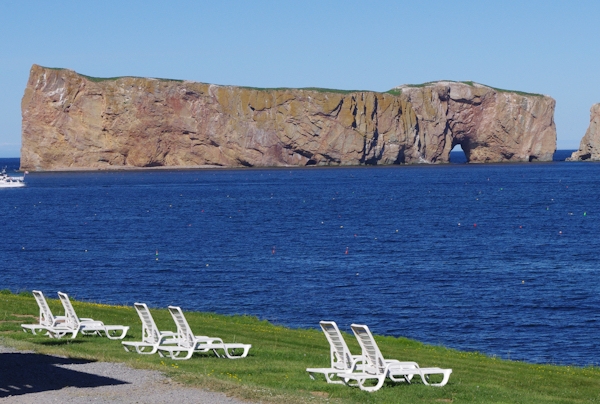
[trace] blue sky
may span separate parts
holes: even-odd
[[[600,2],[594,1],[351,1],[168,1],[25,1],[0,2],[0,157],[18,157],[20,153],[21,121],[20,103],[32,64],[68,68],[83,74],[100,77],[133,76],[185,79],[210,83],[262,87],[318,87],[383,91],[402,84],[442,80],[470,80],[496,87],[550,95],[557,101],[555,117],[559,149],[576,149],[589,124],[589,108],[600,100],[600,50],[594,45],[600,36]]]

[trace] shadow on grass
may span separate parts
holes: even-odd
[[[96,387],[110,385],[129,384],[120,380],[64,368],[55,365],[87,364],[94,361],[73,359],[32,353],[0,353],[0,398],[60,389],[67,387]]]

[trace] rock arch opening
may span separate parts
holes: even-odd
[[[461,144],[457,142],[453,147],[450,153],[449,159],[449,163],[460,164],[468,163],[468,158]]]

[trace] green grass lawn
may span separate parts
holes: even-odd
[[[93,336],[78,336],[75,340],[65,339],[57,340],[22,332],[20,324],[37,322],[38,308],[32,295],[17,295],[4,292],[0,294],[0,344],[42,353],[102,361],[123,362],[133,367],[160,370],[179,382],[222,392],[245,399],[273,403],[334,402],[347,403],[449,403],[579,403],[600,402],[600,369],[531,364],[502,360],[476,353],[468,353],[424,344],[403,338],[375,337],[385,358],[417,362],[423,367],[453,368],[453,372],[447,385],[441,388],[425,386],[415,377],[412,384],[389,382],[376,392],[370,394],[348,386],[327,384],[323,378],[311,381],[305,369],[309,367],[325,367],[329,365],[329,346],[321,331],[280,327],[248,316],[224,316],[208,313],[184,312],[195,334],[220,337],[226,342],[252,343],[248,358],[234,360],[220,359],[211,354],[196,354],[188,361],[176,361],[156,355],[141,355],[125,352],[119,341]],[[141,340],[141,323],[133,307],[113,306],[72,301],[79,317],[90,317],[108,324],[131,325],[127,340]],[[167,310],[150,308],[160,330],[175,330],[175,326]],[[353,336],[345,334],[345,339],[353,353],[359,353],[358,344]],[[58,300],[49,299],[49,304],[55,315],[64,313]]]

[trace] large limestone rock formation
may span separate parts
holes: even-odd
[[[567,161],[582,161],[586,160],[593,161],[600,161],[600,104],[594,104],[590,110],[590,124],[585,134],[580,143],[579,150],[573,153],[570,158],[567,158]]]
[[[450,150],[459,143],[471,163],[494,162],[550,161],[556,148],[556,133],[553,118],[555,102],[551,97],[502,91],[474,83],[438,82],[420,86],[400,86],[386,93],[313,89],[255,89],[181,81],[130,77],[97,80],[65,69],[51,69],[33,65],[22,103],[22,136],[21,169],[33,170],[101,169],[147,167],[356,165],[371,164],[448,163]]]

